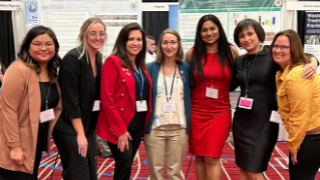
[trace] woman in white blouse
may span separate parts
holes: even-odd
[[[167,29],[162,32],[159,40],[159,44],[157,48],[157,53],[156,62],[152,62],[147,65],[153,82],[152,99],[152,107],[153,111],[146,128],[145,141],[145,145],[147,153],[150,177],[153,180],[164,180],[164,165],[166,160],[168,180],[181,180],[181,168],[184,161],[186,148],[188,140],[188,134],[190,130],[190,95],[189,72],[189,63],[183,62],[183,53],[180,35],[175,30]]]

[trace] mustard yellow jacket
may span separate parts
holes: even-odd
[[[308,131],[320,126],[320,78],[317,74],[312,80],[302,78],[302,74],[304,66],[300,65],[292,68],[291,69],[289,64],[284,71],[278,71],[276,75],[277,91],[278,98],[277,96],[279,111],[285,127],[288,132],[289,136],[287,140],[287,144],[290,152],[295,153],[299,150],[300,146],[304,139]]]

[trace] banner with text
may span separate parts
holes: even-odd
[[[316,12],[306,12],[305,21],[305,29],[304,48],[305,52],[308,53],[313,54],[319,61],[320,59],[320,11]],[[320,74],[320,68],[318,68],[317,71],[318,74]]]

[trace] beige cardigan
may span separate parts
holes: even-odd
[[[20,60],[15,60],[7,70],[4,79],[1,91],[0,100],[0,167],[8,170],[25,172],[31,174],[33,173],[37,140],[40,115],[41,101],[39,82],[39,77],[35,71],[27,66],[25,63]],[[57,86],[60,98],[58,105],[54,110],[55,115],[55,119],[49,122],[48,141],[47,147],[48,155],[50,148],[50,139],[53,128],[62,110],[61,93],[57,82]],[[22,147],[24,158],[24,164],[20,166],[14,163],[10,158],[11,147]]]

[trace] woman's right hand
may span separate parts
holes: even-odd
[[[122,153],[123,153],[126,147],[127,150],[129,150],[129,144],[128,139],[131,140],[132,140],[131,136],[130,136],[129,132],[127,132],[123,134],[118,137],[118,150],[119,148]]]
[[[77,137],[77,141],[79,154],[80,154],[84,157],[86,157],[88,145],[87,139],[84,134],[78,134]]]
[[[12,149],[11,147],[10,155],[10,159],[15,163],[20,166],[23,165],[24,161],[23,151],[22,151],[21,147],[13,147]]]

